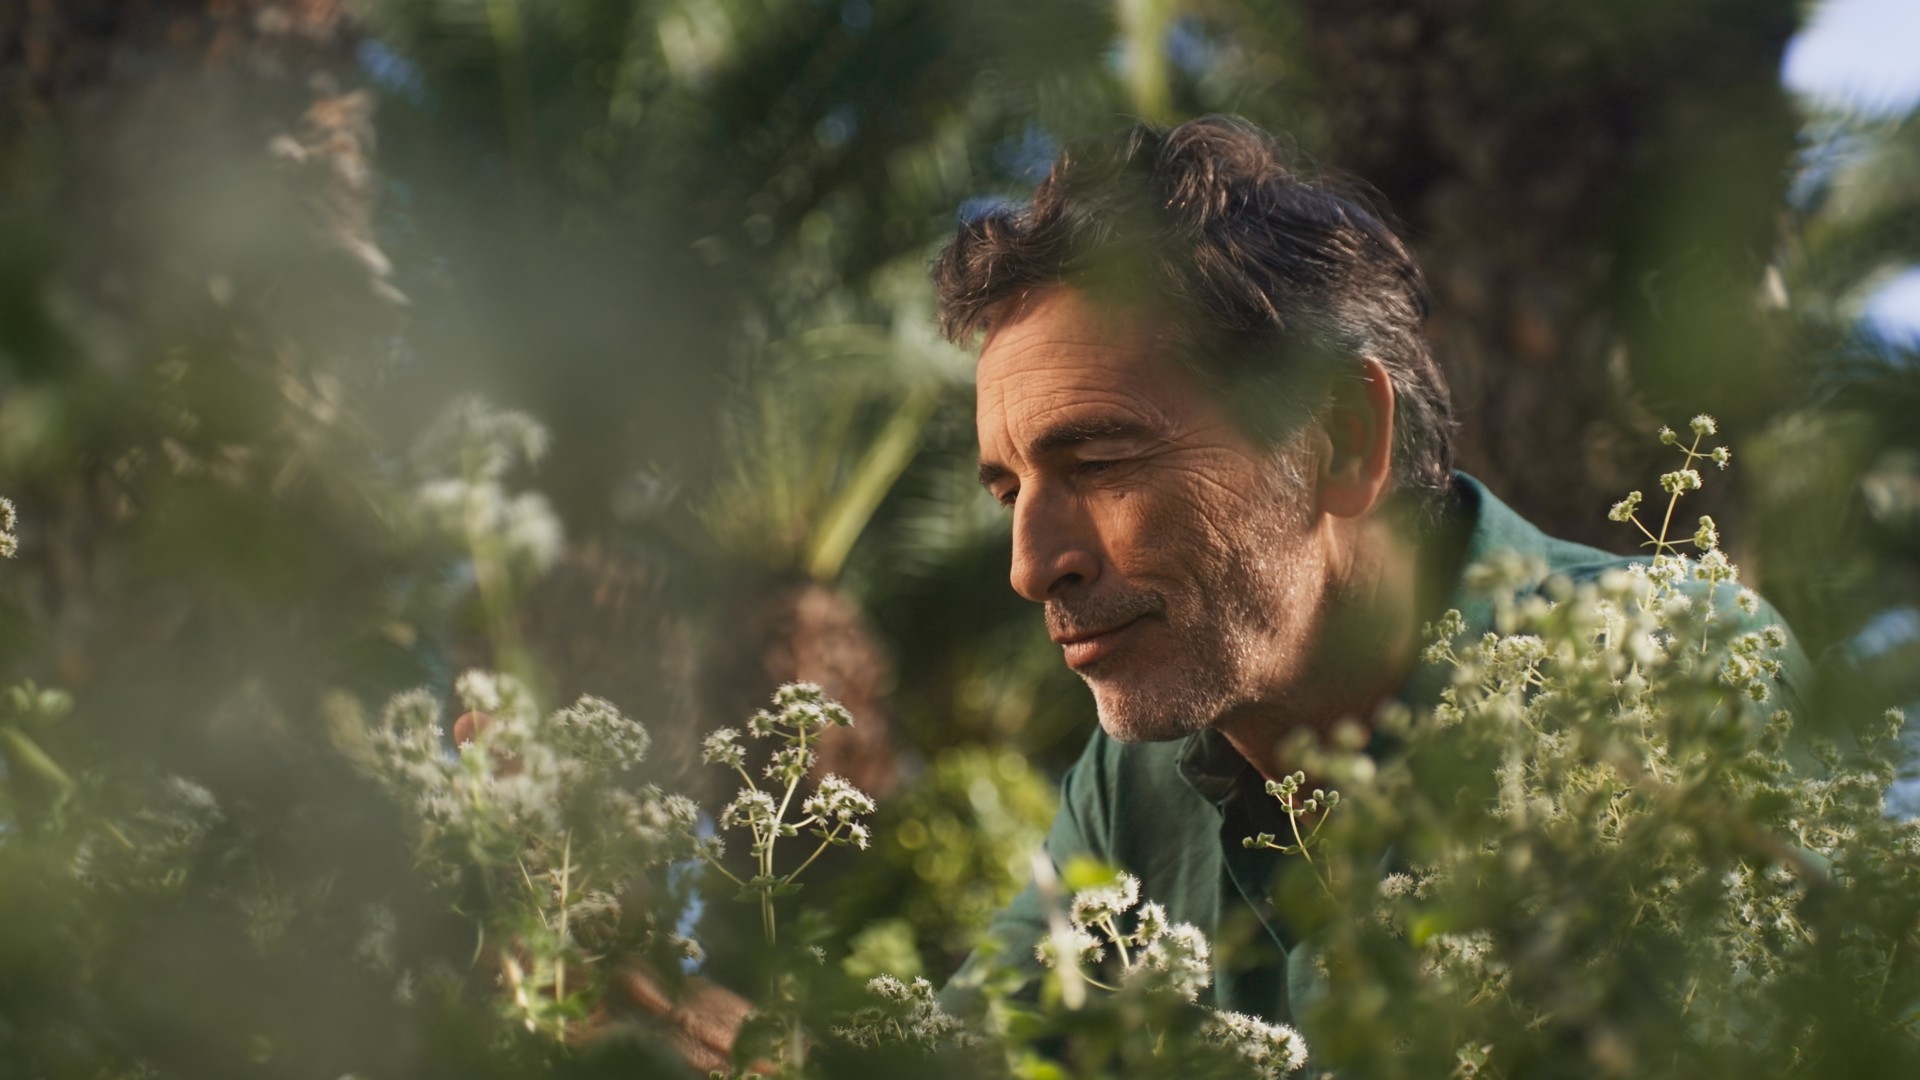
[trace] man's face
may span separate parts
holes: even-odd
[[[1327,596],[1328,570],[1307,483],[1288,483],[1276,455],[1244,437],[1191,373],[1163,352],[1144,321],[1097,305],[1075,290],[1056,287],[991,334],[979,358],[977,421],[983,485],[1013,514],[1012,584],[1024,597],[1044,604],[1049,633],[1094,693],[1103,728],[1120,740],[1165,740],[1192,733],[1243,706],[1284,700],[1299,678]]]

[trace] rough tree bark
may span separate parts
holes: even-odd
[[[1777,231],[1798,124],[1778,80],[1780,58],[1798,17],[1793,0],[1683,0],[1589,4],[1492,0],[1302,0],[1282,14],[1220,13],[1272,55],[1292,57],[1312,75],[1270,69],[1259,75],[1274,94],[1242,96],[1237,106],[1283,129],[1316,119],[1324,138],[1302,138],[1321,161],[1377,186],[1403,221],[1436,291],[1431,337],[1451,379],[1461,420],[1459,462],[1555,533],[1617,546],[1622,542],[1602,513],[1626,488],[1646,486],[1658,456],[1647,436],[1653,427],[1709,410],[1734,421],[1765,414],[1772,371],[1754,312]]]

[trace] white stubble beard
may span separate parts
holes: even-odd
[[[1285,557],[1306,538],[1305,485],[1294,476],[1276,475],[1267,497],[1276,511],[1272,519],[1242,537],[1216,565],[1202,567],[1195,579],[1196,597],[1176,611],[1170,602],[1161,604],[1158,629],[1177,647],[1192,653],[1185,664],[1160,663],[1154,685],[1122,688],[1094,673],[1082,673],[1094,696],[1100,724],[1112,737],[1126,742],[1175,740],[1213,725],[1236,710],[1258,705],[1294,709],[1290,692],[1302,679],[1311,641],[1323,625],[1330,587],[1299,559]],[[1245,585],[1249,582],[1265,583],[1257,595]],[[1135,662],[1153,663],[1150,655]]]

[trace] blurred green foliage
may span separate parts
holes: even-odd
[[[987,920],[1013,897],[1031,874],[1030,854],[1042,844],[1057,801],[1051,785],[1023,756],[1007,748],[961,747],[942,753],[923,776],[883,809],[874,824],[875,848],[837,885],[845,899],[836,905],[836,915],[848,928],[876,925],[906,928],[907,942],[915,948],[912,963],[858,974],[930,975],[937,983],[956,969]]]
[[[25,1076],[538,1075],[669,1069],[670,1053],[644,1036],[561,1052],[497,1021],[472,962],[474,919],[430,890],[399,814],[342,750],[349,709],[483,665],[519,670],[550,707],[585,691],[607,696],[657,735],[642,779],[687,782],[696,736],[809,663],[832,669],[870,738],[841,759],[902,780],[867,864],[820,867],[836,930],[877,926],[855,953],[945,971],[982,915],[1013,888],[1048,801],[1038,778],[1074,756],[1092,711],[1005,578],[1006,523],[975,488],[967,353],[936,339],[922,265],[973,200],[1020,196],[1071,137],[1131,117],[1239,110],[1377,186],[1404,218],[1439,294],[1433,334],[1461,397],[1465,461],[1556,532],[1587,531],[1661,412],[1722,411],[1751,456],[1746,563],[1857,699],[1913,696],[1915,632],[1870,633],[1918,607],[1912,352],[1861,337],[1855,319],[1863,292],[1914,255],[1914,122],[1823,121],[1805,189],[1786,196],[1797,114],[1777,89],[1776,66],[1797,7],[1785,0],[1583,5],[1458,2],[727,0],[365,0],[345,8],[283,0],[92,0],[0,6],[0,492],[18,504],[18,559],[0,564],[0,680],[21,689],[0,718],[0,1066]],[[550,453],[497,479],[548,499],[565,536],[559,558],[492,581],[487,561],[429,519],[411,447],[450,401],[474,393],[531,415],[554,434]],[[393,966],[362,962],[375,907],[399,925]]]

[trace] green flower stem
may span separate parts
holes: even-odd
[[[790,778],[777,810],[767,826],[766,840],[760,846],[760,874],[763,880],[770,880],[774,877],[773,856],[780,825],[784,818],[794,793],[798,788],[800,776],[796,774]],[[759,896],[764,930],[768,945],[776,944],[776,922],[774,916],[771,888],[763,887]],[[806,744],[806,733],[801,731],[798,745],[804,751]]]
[[[746,882],[730,872],[726,867],[710,856],[703,853],[703,857],[707,863],[734,884],[743,888],[746,886]]]
[[[1670,496],[1658,542],[1660,546],[1656,548],[1656,555],[1665,548],[1678,546],[1667,542],[1666,538],[1670,528],[1673,513],[1682,494],[1682,490],[1676,489]],[[1694,459],[1707,456],[1696,453],[1701,440],[1705,436],[1697,431],[1691,446],[1686,451],[1686,460],[1681,468],[1690,468]]]
[[[1330,898],[1334,897],[1331,885],[1327,878],[1323,875],[1307,849],[1310,836],[1317,835],[1318,825],[1313,830],[1309,837],[1302,837],[1298,824],[1299,813],[1294,806],[1290,794],[1285,805],[1291,830],[1296,840],[1298,854],[1302,855],[1316,879]],[[1325,816],[1320,819],[1324,825]]]
[[[1638,519],[1637,514],[1629,515],[1628,520],[1640,530],[1656,548],[1657,555],[1664,541],[1657,537]]]
[[[841,826],[835,825],[811,855],[797,868],[781,880],[781,884],[790,884],[820,856],[831,844],[833,839],[838,836]]]
[[[1112,916],[1108,916],[1099,926],[1106,933],[1113,944],[1120,958],[1123,969],[1132,967],[1130,956],[1126,948],[1124,937],[1118,930]]]

